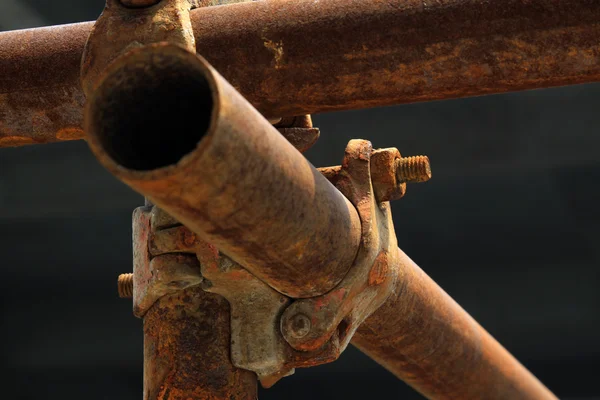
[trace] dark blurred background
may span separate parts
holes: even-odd
[[[428,183],[410,186],[406,197],[393,205],[399,246],[562,399],[600,399],[597,377],[600,372],[600,261],[599,233],[600,137],[600,85],[585,85],[520,93],[314,116],[315,125],[322,129],[322,139],[307,155],[316,166],[339,164],[349,138],[370,139],[376,147],[398,147],[404,155],[427,154],[432,159],[434,179]],[[102,169],[82,142],[0,150],[0,224],[2,340],[3,399],[136,399],[142,396],[142,323],[131,315],[131,301],[117,299],[116,275],[131,270],[131,211],[144,200]],[[352,347],[335,364],[299,371],[269,390],[261,390],[260,399],[361,399],[365,397],[423,398]],[[96,19],[105,0],[0,0],[0,31]]]

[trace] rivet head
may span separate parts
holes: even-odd
[[[294,338],[299,339],[303,338],[308,335],[311,329],[311,323],[310,318],[303,314],[297,314],[287,320],[286,329],[289,335]]]

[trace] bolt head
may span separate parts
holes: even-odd
[[[312,326],[311,321],[309,317],[303,314],[297,314],[292,317],[288,319],[286,325],[286,329],[290,336],[294,338],[299,339],[303,338],[308,335],[310,331]]]
[[[402,182],[398,182],[396,177],[397,161],[401,156],[399,151],[395,148],[375,149],[371,155],[370,163],[371,171],[371,178],[375,196],[378,202],[386,202],[400,199],[406,194],[406,183]]]

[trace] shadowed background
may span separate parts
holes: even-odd
[[[433,178],[429,183],[409,186],[407,196],[393,205],[399,246],[521,361],[562,399],[600,399],[596,381],[600,366],[600,266],[598,191],[600,172],[600,112],[600,88],[598,84],[314,116],[315,125],[323,130],[319,143],[306,154],[316,167],[339,164],[349,138],[371,139],[375,147],[398,147],[404,155],[428,154],[432,160]],[[117,299],[116,275],[131,271],[131,211],[144,200],[110,175],[97,163],[84,142],[76,142],[0,150],[0,222],[2,342],[3,390],[12,399],[136,399],[142,396],[142,322],[132,316],[130,300]],[[365,397],[423,398],[352,347],[336,363],[300,371],[258,395],[262,399],[361,399]],[[103,7],[104,0],[77,1],[0,0],[0,31],[96,19]]]

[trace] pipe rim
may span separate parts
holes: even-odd
[[[197,159],[202,157],[204,149],[209,146],[218,125],[218,116],[222,108],[220,101],[222,91],[219,83],[215,76],[219,73],[202,57],[182,47],[166,42],[161,42],[133,49],[120,57],[108,67],[94,92],[88,99],[85,109],[85,129],[87,142],[93,153],[105,168],[127,180],[150,181],[178,174]],[[163,57],[170,57],[197,72],[206,81],[212,102],[212,107],[205,132],[201,135],[199,141],[175,162],[159,167],[144,169],[131,168],[118,161],[107,151],[106,146],[99,134],[95,121],[96,114],[102,110],[101,103],[114,87],[119,74],[129,67],[138,63],[147,63],[153,57],[158,56]],[[178,94],[174,92],[174,97]]]

